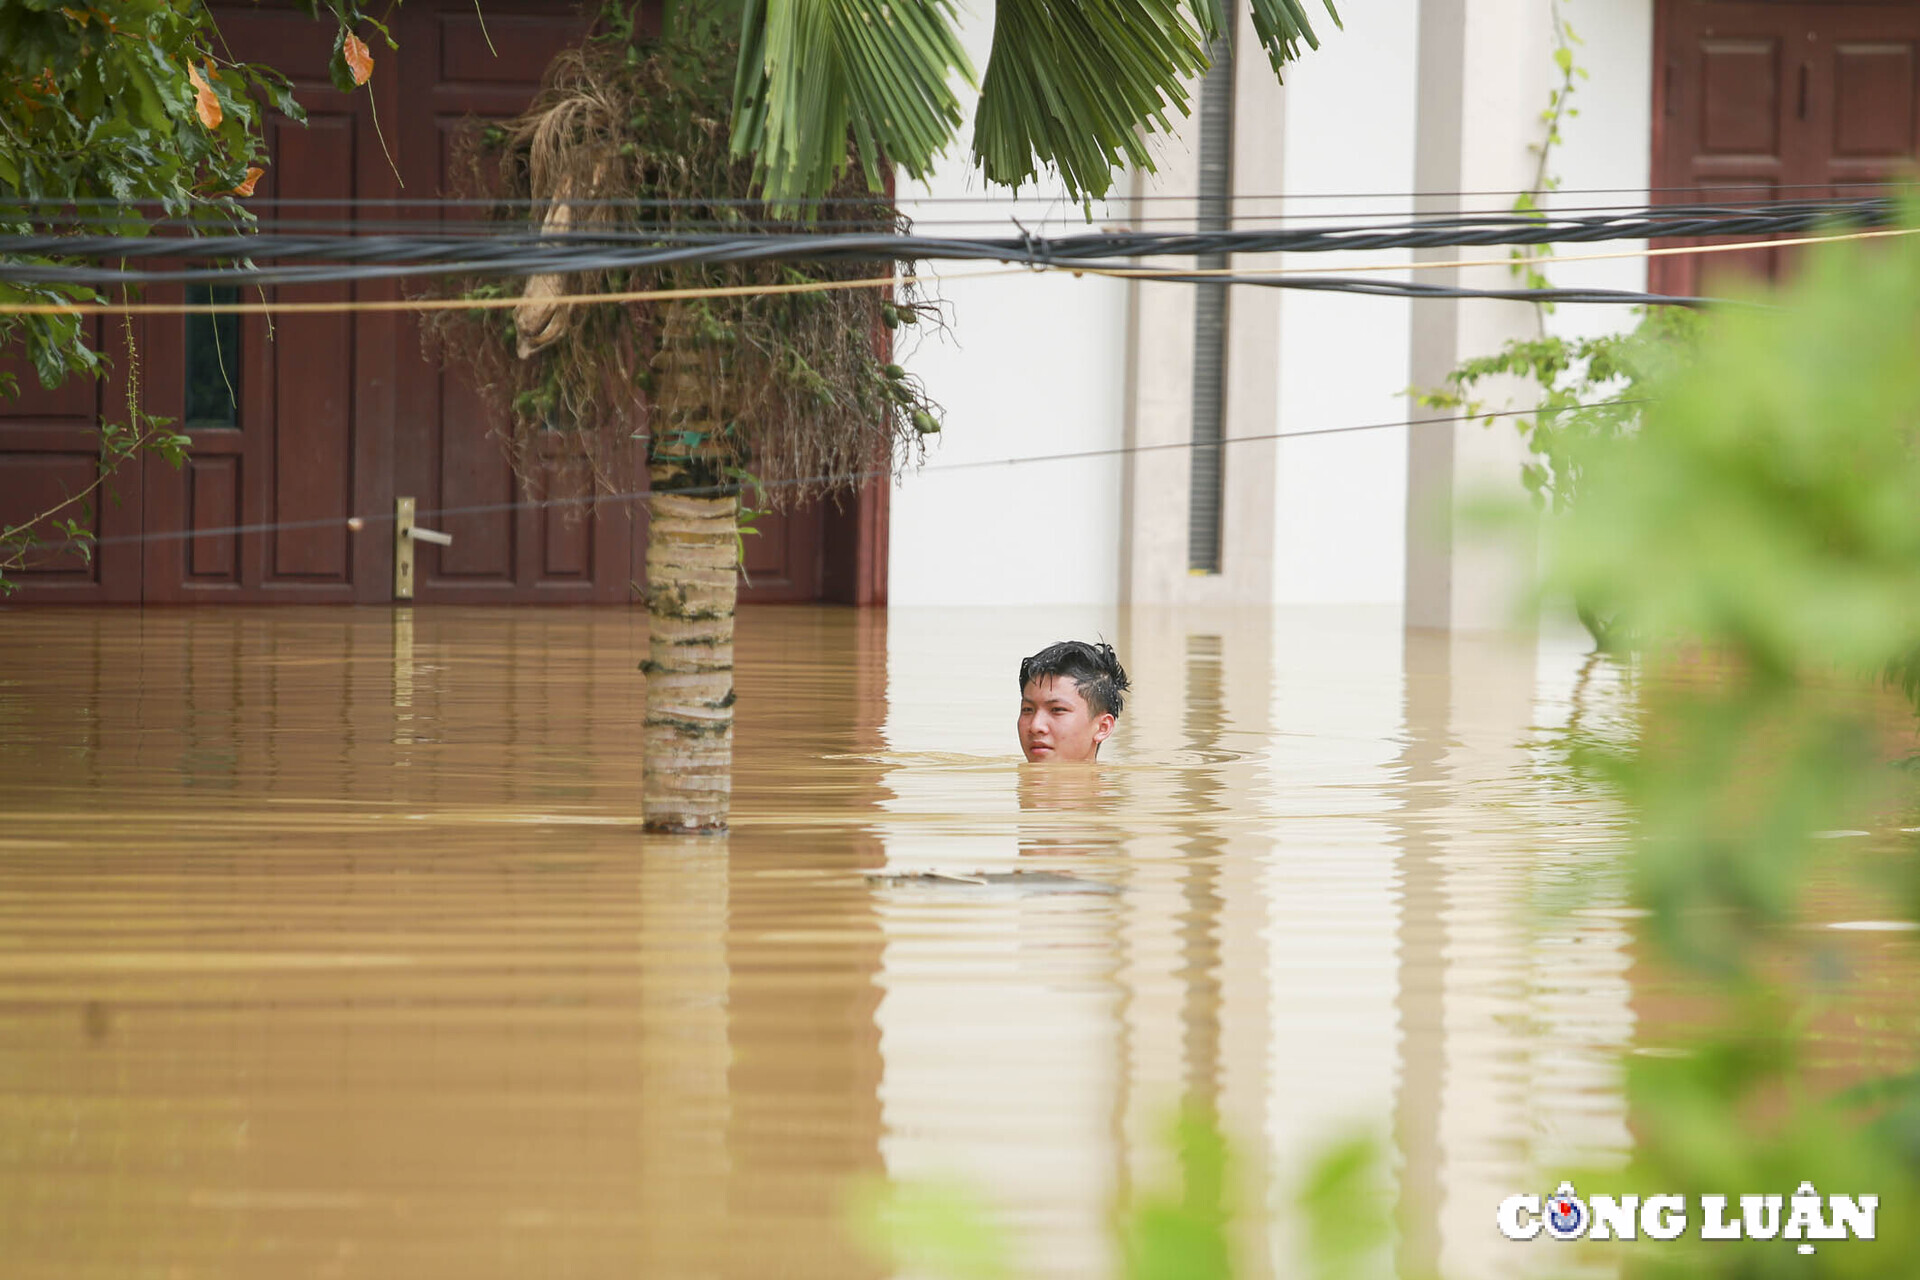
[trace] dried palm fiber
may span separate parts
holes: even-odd
[[[728,816],[733,705],[732,644],[739,546],[738,480],[758,476],[769,506],[783,507],[812,494],[849,492],[871,474],[918,459],[921,428],[938,429],[921,385],[889,360],[889,335],[899,324],[939,318],[937,308],[869,289],[596,306],[556,304],[559,296],[608,291],[708,289],[887,275],[892,264],[867,261],[799,266],[776,263],[687,264],[538,277],[521,286],[465,281],[466,294],[525,290],[512,314],[450,311],[435,322],[442,347],[477,369],[486,395],[502,410],[515,467],[527,478],[568,450],[585,459],[598,481],[631,487],[640,437],[651,491],[647,575],[650,622],[643,801],[649,829],[689,832],[723,830]],[[788,227],[752,201],[750,165],[732,159],[727,136],[732,47],[599,39],[556,59],[530,111],[477,137],[468,154],[475,188],[502,198],[492,217],[523,221],[530,206],[549,229],[607,227],[631,234]],[[889,231],[902,225],[888,202],[848,185],[821,218],[841,230]]]
[[[874,472],[912,465],[922,456],[922,431],[937,428],[939,412],[918,381],[890,362],[889,337],[940,320],[937,305],[874,289],[654,303],[557,307],[554,297],[591,292],[716,288],[869,278],[890,273],[891,262],[826,263],[692,263],[534,277],[527,285],[475,279],[455,284],[464,296],[522,296],[512,313],[452,312],[428,320],[439,348],[476,370],[484,397],[502,414],[501,432],[522,478],[535,483],[561,454],[582,459],[602,484],[637,488],[636,438],[657,444],[689,433],[658,396],[667,329],[675,332],[683,377],[700,380],[710,426],[698,429],[701,448],[675,473],[695,488],[727,483],[742,470],[766,483],[763,504],[780,510],[818,495],[849,493]],[[732,158],[727,134],[734,46],[598,39],[556,58],[533,105],[518,118],[476,130],[463,141],[464,190],[500,199],[490,218],[524,225],[529,209],[549,228],[616,228],[627,234],[799,228],[753,201],[751,164]],[[811,227],[889,232],[905,225],[884,196],[868,193],[850,177]]]

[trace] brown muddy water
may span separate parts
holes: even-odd
[[[1305,1159],[1329,1139],[1368,1129],[1390,1144],[1389,1196],[1407,1215],[1391,1259],[1410,1274],[1510,1275],[1516,1255],[1493,1227],[1497,1203],[1568,1161],[1619,1158],[1632,1131],[1615,1064],[1660,1045],[1662,1000],[1629,942],[1618,813],[1558,768],[1551,741],[1572,719],[1620,715],[1619,681],[1572,637],[1534,640],[1404,634],[1392,613],[759,609],[741,618],[734,831],[706,841],[640,834],[641,612],[425,609],[0,611],[0,1266],[7,1277],[882,1276],[844,1229],[846,1197],[862,1179],[940,1177],[972,1186],[1013,1230],[1024,1274],[1093,1276],[1112,1269],[1106,1218],[1116,1196],[1167,1174],[1166,1119],[1182,1097],[1215,1105],[1237,1150],[1246,1274],[1293,1274],[1299,1227],[1287,1208]],[[1055,638],[1100,633],[1116,641],[1137,685],[1121,729],[1097,769],[1021,766],[1014,738],[1016,661]],[[1844,1066],[1899,1060],[1909,1042],[1866,1014],[1835,1021],[1826,1053]],[[1882,958],[1898,934],[1845,930],[1861,1010],[1886,997]],[[1871,912],[1836,890],[1828,922]]]

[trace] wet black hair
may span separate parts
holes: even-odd
[[[1111,644],[1062,640],[1021,661],[1019,672],[1019,687],[1023,692],[1030,682],[1051,678],[1070,678],[1095,715],[1106,714],[1120,716],[1130,682]]]

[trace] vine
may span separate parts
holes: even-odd
[[[1636,327],[1628,332],[1572,339],[1547,332],[1546,322],[1552,303],[1535,302],[1536,337],[1510,340],[1493,354],[1468,358],[1447,374],[1442,387],[1414,390],[1414,401],[1424,407],[1484,416],[1484,425],[1492,426],[1496,415],[1481,390],[1487,383],[1518,379],[1538,389],[1535,410],[1512,418],[1531,455],[1520,471],[1522,481],[1537,508],[1560,514],[1577,507],[1584,489],[1584,460],[1594,442],[1638,432],[1651,381],[1697,345],[1704,323],[1698,313],[1679,307],[1643,307]],[[1545,220],[1545,199],[1561,182],[1552,169],[1553,152],[1563,141],[1563,125],[1580,114],[1571,99],[1589,72],[1576,61],[1575,51],[1583,42],[1563,14],[1563,0],[1552,0],[1553,62],[1559,76],[1539,117],[1544,132],[1529,149],[1536,156],[1532,184],[1515,198],[1511,210],[1520,216]],[[1550,286],[1539,260],[1552,254],[1550,245],[1516,247],[1509,251],[1511,273],[1530,289]],[[1611,636],[1604,618],[1578,600],[1574,607],[1598,644],[1607,645]]]
[[[1581,114],[1570,102],[1579,82],[1589,78],[1589,71],[1575,62],[1575,47],[1584,43],[1563,15],[1562,0],[1550,0],[1549,9],[1554,39],[1552,59],[1561,79],[1549,92],[1548,105],[1538,116],[1544,129],[1540,141],[1528,147],[1536,158],[1532,184],[1516,196],[1510,210],[1520,216],[1538,220],[1546,218],[1543,204],[1548,194],[1559,187],[1561,179],[1550,171],[1552,152],[1563,140],[1561,129],[1564,122]],[[1552,245],[1516,246],[1509,250],[1510,271],[1530,289],[1548,288],[1551,282],[1539,268],[1538,258],[1552,256]],[[1541,337],[1545,335],[1545,315],[1553,311],[1552,302],[1533,303]]]

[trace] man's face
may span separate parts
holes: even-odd
[[[1028,762],[1088,761],[1095,760],[1099,746],[1111,733],[1115,722],[1111,714],[1094,715],[1072,679],[1057,677],[1046,677],[1029,682],[1023,689],[1017,728],[1022,749]]]

